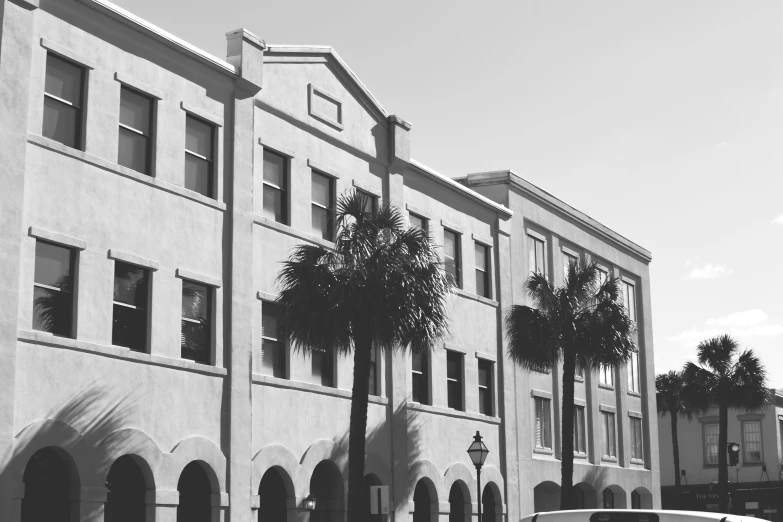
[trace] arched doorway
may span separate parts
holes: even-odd
[[[315,468],[311,477],[310,484],[310,494],[316,498],[316,505],[315,510],[310,513],[310,522],[329,522],[333,520],[337,520],[345,509],[344,504],[344,494],[343,479],[339,470],[333,462],[324,460],[319,463]]]
[[[33,454],[26,466],[23,478],[25,486],[25,493],[22,503],[21,522],[74,522],[77,518],[76,513],[78,504],[72,501],[72,491],[79,491],[78,478],[75,473],[75,468],[60,451],[52,447],[46,447]]]
[[[597,509],[599,505],[598,493],[593,486],[585,482],[582,482],[575,485],[573,489],[573,493],[575,498],[575,509]]]
[[[632,509],[653,509],[653,502],[652,495],[649,490],[643,487],[640,487],[635,489],[632,493]]]
[[[420,479],[417,483],[414,492],[414,505],[413,522],[432,522],[433,518],[432,508],[433,504],[438,502],[434,487],[427,479]]]
[[[368,474],[364,477],[362,499],[362,511],[363,515],[362,520],[365,520],[369,522],[381,522],[382,518],[381,514],[371,515],[371,507],[370,488],[373,486],[381,486],[381,481],[375,474]]]
[[[551,481],[547,481],[539,484],[534,488],[534,513],[560,510],[560,499],[561,489],[559,485]]]
[[[179,494],[179,504],[177,508],[177,522],[211,522],[211,496],[212,490],[209,478],[202,464],[195,462],[191,462],[185,467],[180,476],[177,487]]]
[[[144,476],[134,457],[125,455],[116,460],[111,467],[106,481],[108,490],[104,516],[105,522],[142,522],[146,520],[146,508],[145,495],[147,487]]]
[[[613,492],[609,488],[605,488],[603,492],[603,509],[615,509],[614,496]]]
[[[482,496],[482,522],[496,522],[497,518],[497,506],[499,503],[499,491],[497,487],[494,483],[488,483],[484,488]]]
[[[468,522],[471,516],[470,509],[471,507],[469,493],[466,485],[460,480],[454,482],[450,490],[449,497],[450,510],[449,517],[449,522]]]
[[[610,485],[605,488],[603,492],[603,507],[606,509],[624,509],[627,507],[626,492],[620,487],[616,485]]]
[[[287,518],[287,500],[290,495],[286,487],[286,482],[284,479],[283,473],[279,468],[273,467],[266,471],[261,480],[258,491],[259,499],[258,522],[286,522]]]

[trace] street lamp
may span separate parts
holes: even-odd
[[[477,431],[473,441],[467,451],[473,464],[476,467],[477,473],[478,505],[478,522],[482,522],[482,504],[481,491],[480,474],[481,468],[485,461],[489,452],[489,450],[483,442],[480,433]]]
[[[311,494],[309,496],[304,499],[303,500],[303,508],[307,511],[314,511],[316,507],[316,503],[317,499]]]

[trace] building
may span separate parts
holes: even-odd
[[[783,396],[779,390],[773,390],[773,400],[759,412],[752,412],[730,409],[728,413],[728,442],[738,444],[740,448],[738,465],[728,467],[731,513],[778,521],[783,520]],[[678,419],[678,438],[681,482],[679,500],[675,486],[675,475],[672,446],[671,421],[670,416],[661,417],[659,427],[662,507],[669,509],[683,509],[699,511],[719,511],[719,505],[716,485],[718,478],[718,453],[728,449],[719,447],[719,413],[717,408],[712,408],[705,413],[696,415],[692,421],[682,418]]]
[[[227,59],[216,58],[104,0],[0,0],[0,209],[0,520],[43,520],[47,510],[70,515],[70,521],[116,520],[118,512],[157,521],[192,520],[343,520],[352,360],[291,352],[281,338],[274,304],[276,272],[294,245],[304,242],[329,246],[332,231],[323,223],[338,195],[352,188],[401,208],[442,247],[446,264],[460,281],[451,305],[452,331],[443,348],[422,359],[377,353],[368,419],[366,484],[388,485],[392,520],[469,520],[482,501],[485,520],[517,520],[528,512],[556,507],[559,476],[559,375],[521,371],[508,362],[501,319],[510,304],[527,302],[521,287],[531,269],[547,270],[555,282],[562,281],[562,266],[573,257],[600,262],[607,273],[623,277],[626,301],[638,319],[640,354],[631,366],[584,374],[577,386],[579,452],[575,474],[585,506],[660,506],[649,278],[650,253],[511,172],[472,174],[455,181],[410,158],[410,123],[386,111],[330,47],[271,46],[243,29],[227,33]],[[491,452],[483,470],[481,499],[466,449],[479,430]],[[317,498],[314,513],[305,508],[310,496]]]

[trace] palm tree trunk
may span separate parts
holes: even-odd
[[[561,417],[561,442],[562,446],[561,461],[561,491],[560,510],[567,510],[576,508],[573,492],[574,446],[573,436],[574,430],[574,395],[575,363],[573,351],[566,349],[564,355]]]
[[[728,477],[727,454],[727,435],[728,413],[728,398],[723,393],[719,398],[719,432],[718,455],[719,474],[718,481],[718,493],[721,511],[728,514]]]
[[[681,483],[680,468],[679,449],[677,428],[678,418],[678,412],[669,410],[671,421],[671,432],[673,453],[675,480],[674,479],[675,487],[675,510],[680,508],[680,494]]]
[[[362,509],[366,502],[362,502],[364,474],[367,418],[368,407],[369,379],[372,343],[369,336],[356,337],[355,341],[353,382],[350,417],[348,466],[349,470],[348,485],[348,522],[364,522]]]

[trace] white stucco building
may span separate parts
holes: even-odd
[[[291,353],[277,329],[274,278],[292,247],[303,242],[331,246],[327,217],[338,195],[354,188],[405,210],[412,224],[428,229],[460,283],[450,305],[452,328],[444,347],[423,359],[378,353],[368,418],[366,483],[390,486],[391,520],[471,520],[482,501],[486,520],[513,521],[533,511],[555,508],[558,496],[560,375],[522,371],[508,362],[501,320],[510,305],[527,303],[522,284],[532,269],[544,270],[558,283],[570,258],[599,262],[607,273],[622,278],[625,298],[637,319],[640,353],[632,365],[583,375],[576,386],[578,436],[575,475],[583,505],[660,507],[648,251],[510,172],[440,174],[411,158],[410,123],[387,112],[331,48],[274,46],[243,30],[228,32],[226,60],[209,55],[104,0],[0,0],[0,433],[0,520],[30,522],[57,512],[69,521],[200,520],[343,520],[352,360]],[[478,430],[491,452],[482,473],[482,499],[477,499],[475,473],[465,450]],[[315,512],[304,510],[304,498],[317,497]]]

